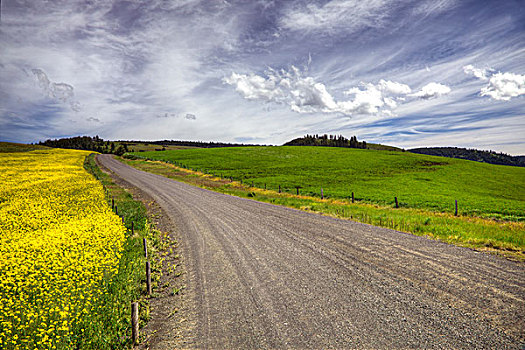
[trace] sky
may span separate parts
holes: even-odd
[[[355,135],[361,140],[407,148],[434,146],[454,146],[498,151],[516,155],[525,153],[525,0],[402,0],[280,0],[151,0],[145,1],[81,0],[1,0],[0,31],[0,140],[27,143],[62,137],[89,135],[115,140],[161,140],[166,139],[278,145],[306,134],[341,134],[349,138]]]

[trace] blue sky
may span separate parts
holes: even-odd
[[[98,135],[106,139],[168,139],[280,144],[305,134],[333,133],[406,148],[426,146],[453,146],[495,150],[513,154],[525,154],[525,5],[524,1],[384,0],[354,1],[333,0],[243,1],[184,0],[117,1],[103,0],[77,1],[2,0],[1,5],[0,40],[0,140],[26,142],[76,135]]]

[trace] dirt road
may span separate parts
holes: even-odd
[[[99,161],[125,180],[150,195],[170,217],[182,234],[182,250],[186,262],[188,304],[190,323],[195,325],[187,346],[213,349],[290,348],[419,348],[520,349],[525,341],[525,264],[395,231],[299,211],[212,192],[131,168],[107,155],[100,155]],[[168,349],[169,340],[160,338],[151,348]],[[172,327],[167,319],[164,327]]]

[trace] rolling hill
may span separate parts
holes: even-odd
[[[298,187],[301,194],[320,197],[322,188],[325,197],[340,198],[350,198],[353,192],[356,199],[362,202],[392,206],[396,196],[401,207],[428,209],[437,212],[454,212],[454,202],[458,201],[461,214],[518,221],[525,219],[525,168],[502,166],[456,159],[423,155],[405,152],[326,147],[292,146],[274,147],[252,147],[209,149],[188,149],[158,152],[142,152],[134,154],[135,156],[175,163],[189,168],[239,180],[257,187],[278,190],[280,185],[283,191],[296,193]]]
[[[492,164],[516,166],[525,166],[525,156],[511,156],[507,154],[494,152],[495,151],[487,151],[454,147],[426,147],[424,148],[418,148],[407,150],[410,152],[414,153],[438,156],[462,159]]]

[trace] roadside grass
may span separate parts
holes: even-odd
[[[300,187],[300,194],[320,198],[322,187],[325,198],[350,199],[352,194],[361,202],[382,206],[394,206],[396,196],[400,207],[420,209],[436,212],[454,214],[457,199],[460,215],[510,221],[525,221],[525,168],[495,165],[456,159],[415,154],[407,152],[300,146],[296,147],[251,147],[208,149],[192,149],[133,153],[134,156],[164,161],[202,172],[233,179],[256,187],[277,190],[280,185],[284,192],[296,193],[296,187]]]
[[[154,288],[160,278],[158,271],[160,271],[156,257],[159,250],[163,249],[160,233],[155,230],[149,222],[144,204],[134,200],[131,194],[113,182],[110,176],[100,170],[95,161],[95,155],[91,154],[85,159],[84,168],[102,183],[106,191],[106,198],[111,207],[113,199],[119,215],[122,217],[128,232],[122,253],[117,274],[103,280],[103,295],[98,304],[94,306],[89,318],[84,318],[79,324],[75,325],[75,333],[79,336],[71,342],[72,347],[82,349],[110,349],[131,348],[131,302],[139,301],[139,322],[141,329],[149,319],[149,304],[146,289],[145,261],[143,246],[143,238],[147,238],[148,250],[152,264],[152,281]],[[133,235],[131,228],[133,221]]]
[[[204,188],[227,194],[285,206],[307,211],[384,227],[440,240],[444,242],[480,250],[494,252],[516,260],[525,261],[525,223],[516,221],[503,221],[471,216],[456,216],[449,212],[437,212],[426,209],[404,207],[396,209],[389,205],[371,204],[359,198],[353,204],[349,198],[327,198],[323,199],[306,195],[298,195],[291,193],[278,193],[277,191],[252,187],[248,184],[219,177],[180,167],[160,161],[152,161],[144,160],[131,156],[136,159],[119,159],[136,168],[161,175]]]

